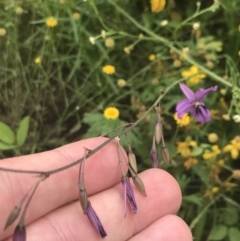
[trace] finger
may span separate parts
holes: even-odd
[[[153,223],[148,227],[141,232],[129,239],[127,240],[130,241],[144,241],[148,240],[155,241],[180,241],[178,240],[185,241],[192,241],[193,239],[191,232],[188,226],[187,225],[182,219],[175,215],[166,215]]]
[[[161,217],[168,214],[173,214],[177,212],[181,203],[181,194],[179,186],[173,177],[165,171],[158,169],[151,169],[140,174],[146,188],[148,197],[144,197],[134,188],[138,209],[137,214],[132,214],[129,209],[127,216],[125,218],[124,215],[123,190],[121,183],[109,189],[95,195],[90,198],[93,207],[97,213],[108,235],[105,239],[105,241],[122,241],[127,239],[140,232]],[[87,217],[83,215],[79,203],[75,202],[67,206],[62,207],[29,225],[27,231],[28,241],[32,241],[73,240],[85,241],[86,240],[102,240],[99,235],[94,229],[90,223]]]
[[[78,165],[69,169],[51,176],[43,182],[40,185],[32,201],[35,205],[30,205],[26,221],[28,223],[57,208],[68,202],[78,198],[78,174],[79,166]],[[8,159],[1,161],[0,165],[6,167],[20,169],[49,170],[66,165],[80,158],[84,155],[84,146],[90,150],[98,146],[108,139],[104,138],[92,138],[67,145],[57,149],[43,153]],[[88,194],[91,195],[105,189],[109,188],[119,182],[121,178],[120,173],[115,142],[111,142],[105,147],[85,161],[85,183]],[[14,206],[19,202],[23,195],[38,180],[32,176],[34,175],[16,173],[0,172],[0,191],[1,195],[0,202],[0,211],[1,215],[0,224],[0,229],[3,230],[7,217]],[[12,233],[12,229],[10,228],[2,234],[0,234],[0,239]]]

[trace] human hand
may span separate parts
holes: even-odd
[[[146,198],[133,186],[138,209],[137,214],[132,214],[130,208],[124,218],[123,190],[115,142],[111,142],[106,146],[85,161],[85,183],[87,192],[92,205],[102,223],[107,233],[104,241],[144,241],[148,240],[155,241],[192,241],[192,235],[187,225],[180,218],[175,215],[181,204],[181,191],[175,179],[168,173],[160,169],[150,169],[139,174],[146,188],[147,196]],[[79,202],[78,177],[79,165],[53,175],[40,184],[29,206],[26,217],[27,241],[71,241],[102,240],[87,218],[83,213]],[[0,166],[15,169],[23,169],[47,171],[60,167],[73,162],[83,156],[85,147],[91,150],[104,142],[107,138],[92,138],[70,144],[54,150],[42,153],[12,158],[0,161]],[[3,230],[8,216],[11,211],[33,184],[36,177],[33,175],[0,171],[0,229]],[[6,230],[0,233],[0,239],[10,241],[17,221]]]

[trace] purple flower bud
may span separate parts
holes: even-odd
[[[13,236],[13,241],[26,241],[26,233],[25,226],[19,224],[15,229]]]
[[[137,207],[135,199],[134,193],[132,188],[128,177],[127,176],[123,176],[122,178],[122,182],[124,191],[124,198],[125,212],[125,217],[126,215],[127,211],[126,204],[127,199],[128,201],[128,202],[131,208],[133,213],[136,213],[137,211]]]
[[[152,162],[152,167],[154,168],[158,168],[158,153],[156,149],[151,149],[150,154],[150,155]]]
[[[90,202],[88,202],[88,206],[86,212],[87,215],[94,228],[96,229],[103,239],[106,235],[107,237],[107,234],[104,229],[102,224],[96,213],[92,207]]]

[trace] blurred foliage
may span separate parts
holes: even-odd
[[[239,72],[240,38],[240,0],[192,1],[168,0],[165,8],[153,13],[149,0],[111,0],[107,1],[95,0],[1,0],[0,6],[0,158],[16,155],[38,152],[51,149],[83,138],[100,135],[126,123],[133,123],[145,113],[162,92],[164,96],[160,102],[164,136],[171,156],[171,165],[166,167],[160,159],[161,168],[167,169],[179,182],[183,195],[183,204],[179,214],[191,227],[196,241],[205,240],[225,240],[234,241],[240,239],[239,216],[240,143],[239,138],[240,105]],[[174,118],[176,104],[184,97],[177,84],[184,80],[194,91],[218,84],[218,91],[209,95],[204,101],[211,111],[212,121],[203,125],[191,118],[189,124],[180,127]],[[137,157],[141,171],[151,166],[149,154],[156,118],[155,113],[151,112],[143,118],[142,122],[130,133],[128,139]],[[106,119],[103,113],[106,107],[116,107],[120,113],[119,118]],[[102,71],[105,65],[113,65],[115,70]],[[126,138],[122,138],[123,144],[126,147]]]

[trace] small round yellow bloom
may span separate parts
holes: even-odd
[[[159,80],[156,78],[155,78],[151,80],[151,85],[156,86],[159,84]]]
[[[157,13],[162,11],[164,8],[166,4],[166,0],[152,0],[150,1],[151,5],[151,10],[153,13]]]
[[[181,60],[178,59],[174,60],[173,65],[173,66],[177,68],[180,67],[181,67],[182,63]]]
[[[120,113],[119,114],[119,110],[115,107],[109,107],[105,109],[104,112],[104,116],[106,119],[110,119],[114,120],[118,118]]]
[[[40,64],[41,63],[41,59],[42,58],[38,57],[37,58],[36,57],[34,61],[35,63],[36,64]]]
[[[189,158],[184,162],[184,166],[186,169],[190,169],[190,167],[197,164],[198,162],[199,161],[195,158],[189,157],[191,158]]]
[[[115,73],[116,71],[115,72],[115,67],[112,65],[104,65],[106,66],[102,67],[102,72],[108,75],[111,75]]]
[[[0,36],[5,36],[6,34],[6,29],[4,28],[0,28]]]
[[[105,42],[105,46],[108,48],[110,48],[114,47],[115,43],[114,39],[112,38],[106,38]]]
[[[178,126],[179,125],[181,127],[189,125],[190,121],[190,118],[188,114],[186,112],[181,119],[179,118],[178,117],[177,113],[175,113],[174,116],[174,118]]]
[[[149,56],[149,60],[152,61],[154,61],[156,59],[156,55],[152,54]]]
[[[76,12],[75,13],[74,12],[72,16],[74,20],[79,20],[80,18],[80,14]]]
[[[23,12],[23,8],[19,6],[17,8],[16,6],[15,12],[17,15],[21,15]]]
[[[126,82],[124,79],[119,79],[117,82],[118,87],[123,88],[125,86],[126,86],[127,83]]]
[[[200,81],[206,77],[206,75],[201,72],[197,66],[191,66],[189,69],[185,70],[184,69],[181,73],[181,76],[185,78],[188,78],[187,82],[189,86],[197,85]]]
[[[56,18],[52,17],[48,17],[50,18],[47,18],[45,23],[46,23],[47,26],[52,28],[56,26],[57,26],[58,22]]]
[[[230,120],[230,116],[227,114],[223,114],[222,117],[224,120],[229,121]]]
[[[212,193],[217,193],[219,190],[219,188],[217,187],[213,187],[211,190]]]
[[[226,162],[222,159],[218,161],[218,164],[221,168],[224,164]]]
[[[208,135],[208,139],[210,143],[214,143],[217,142],[218,138],[218,135],[215,133],[211,133]]]

